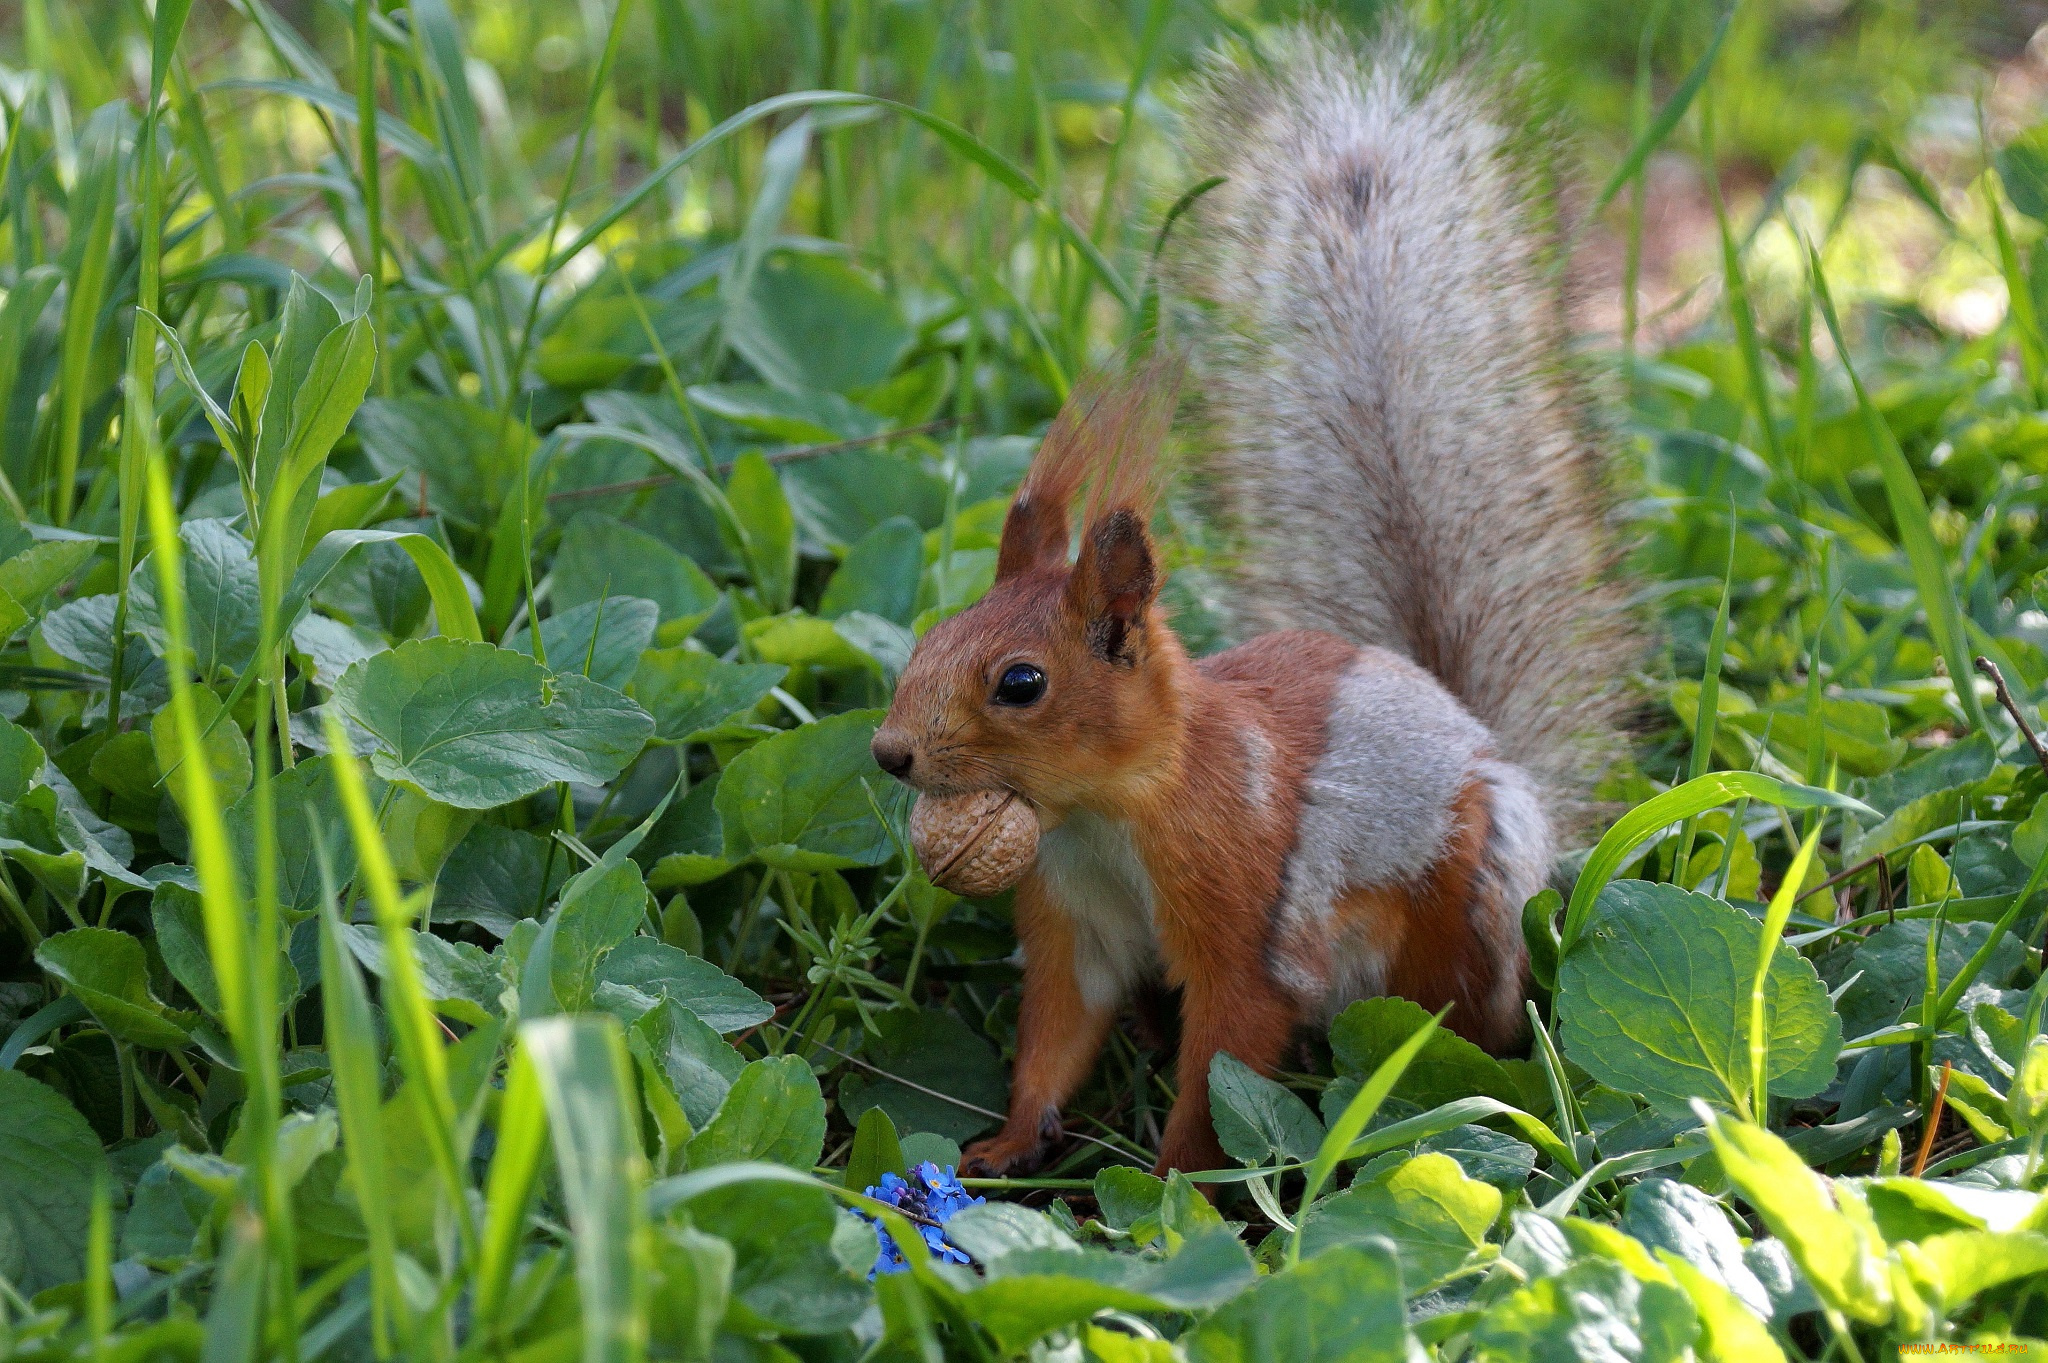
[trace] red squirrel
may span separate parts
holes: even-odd
[[[1599,764],[1612,755],[1634,645],[1603,521],[1602,457],[1566,350],[1553,202],[1534,157],[1518,78],[1470,51],[1447,59],[1414,30],[1393,24],[1365,43],[1324,27],[1284,32],[1260,61],[1220,56],[1205,69],[1186,115],[1193,169],[1225,178],[1186,215],[1169,280],[1197,317],[1189,356],[1200,397],[1197,459],[1237,545],[1234,588],[1243,617],[1270,630],[1208,658],[1192,658],[1160,608],[1161,558],[1148,530],[1174,400],[1158,369],[1082,388],[1056,419],[1006,515],[994,585],[979,603],[933,627],[917,645],[872,747],[880,768],[923,792],[1010,789],[1031,802],[1044,832],[1014,901],[1025,972],[1011,1102],[1003,1129],[966,1150],[963,1168],[993,1174],[1034,1168],[1061,1133],[1060,1109],[1089,1073],[1121,1005],[1141,982],[1162,978],[1182,995],[1177,1095],[1159,1148],[1159,1168],[1206,1169],[1225,1162],[1211,1123],[1207,1075],[1218,1050],[1270,1074],[1296,1035],[1362,997],[1393,993],[1448,1012],[1447,1026],[1494,1052],[1521,1040],[1526,958],[1519,922]],[[1070,553],[1070,515],[1086,489],[1078,553]]]

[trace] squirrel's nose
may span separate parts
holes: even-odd
[[[884,772],[897,779],[905,779],[913,766],[914,754],[911,742],[902,734],[884,729],[877,732],[871,743],[871,750],[876,763]]]

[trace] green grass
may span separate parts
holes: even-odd
[[[903,797],[868,761],[867,739],[917,633],[986,589],[1006,495],[1071,384],[1124,350],[1157,314],[1154,243],[1191,191],[1168,136],[1175,84],[1204,45],[1291,14],[1282,5],[649,1],[635,6],[23,4],[0,38],[0,1355],[25,1358],[1184,1358],[1568,1356],[1597,1327],[1645,1358],[1887,1358],[1900,1344],[2048,1338],[2048,1040],[2041,1039],[2048,779],[1974,660],[1993,662],[2037,733],[2048,661],[2041,314],[2048,305],[2048,129],[1955,135],[1957,101],[2024,40],[2000,8],[1658,8],[1559,0],[1502,7],[1582,130],[1589,245],[1663,292],[1583,344],[1617,399],[1624,528],[1653,636],[1635,756],[1606,777],[1603,837],[1572,855],[1576,886],[1524,914],[1538,984],[1527,1057],[1487,1058],[1400,999],[1347,1009],[1304,1071],[1267,1080],[1218,1060],[1218,1126],[1239,1170],[1151,1179],[1171,1059],[1120,1031],[1041,1177],[982,1181],[945,1233],[981,1271],[928,1256],[917,1225],[862,1192],[993,1127],[1017,1018],[1008,907],[935,890],[905,851]],[[1671,165],[1718,167],[1699,259],[1645,250]],[[1200,525],[1174,517],[1172,605],[1191,640],[1216,643]],[[870,1284],[876,1224],[873,1215],[912,1262]]]

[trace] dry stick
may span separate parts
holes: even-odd
[[[2044,772],[2048,774],[2048,745],[2032,731],[2011,693],[2001,670],[1987,657],[1979,656],[1974,659],[1975,670],[1992,681],[1998,702],[2007,711]]]
[[[1867,858],[1838,872],[1798,897],[1800,901],[1826,890],[1885,860],[1885,854],[1880,853]]]
[[[1945,1108],[1946,1094],[1952,1071],[1951,1061],[1944,1061],[1940,1081],[1927,1119],[1911,1173],[1912,1177],[1919,1178],[1927,1165],[1937,1130]]]
[[[917,426],[884,432],[875,435],[801,447],[768,454],[764,457],[772,464],[791,462],[889,442],[894,440],[935,433],[956,424],[957,418],[943,418]],[[662,475],[631,481],[585,488],[570,489],[548,494],[548,501],[644,491],[678,481],[678,475]],[[721,471],[728,471],[732,465],[720,465]]]
[[[818,1046],[879,1077],[960,1108],[997,1121],[1006,1121],[1005,1114],[990,1110],[890,1073],[821,1041]],[[1128,1157],[1132,1152],[1084,1133],[1069,1131],[1063,1134],[1075,1139],[1097,1145],[1118,1155]]]

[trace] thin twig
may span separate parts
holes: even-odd
[[[767,454],[765,458],[772,464],[787,463],[889,442],[894,440],[935,433],[956,424],[957,419],[948,417],[919,425],[846,440],[800,447]],[[678,476],[670,474],[591,487],[569,489],[548,494],[548,501],[638,492],[664,486],[678,481]],[[719,472],[729,472],[732,464],[719,464]]]
[[[1951,1061],[1944,1061],[1941,1076],[1911,1172],[1912,1177],[1919,1178],[1928,1163],[1936,1135],[1945,1107],[1946,1095],[1952,1071]]]
[[[1879,853],[1863,860],[1834,874],[1812,888],[1798,896],[1799,901],[1828,889],[1839,883],[1856,875],[1868,868],[1885,860],[1885,854]]]
[[[2032,730],[2011,693],[2001,670],[1987,657],[1979,656],[1974,659],[1975,670],[1992,681],[1998,702],[2011,717],[2044,773],[2048,773],[2048,745]]]

